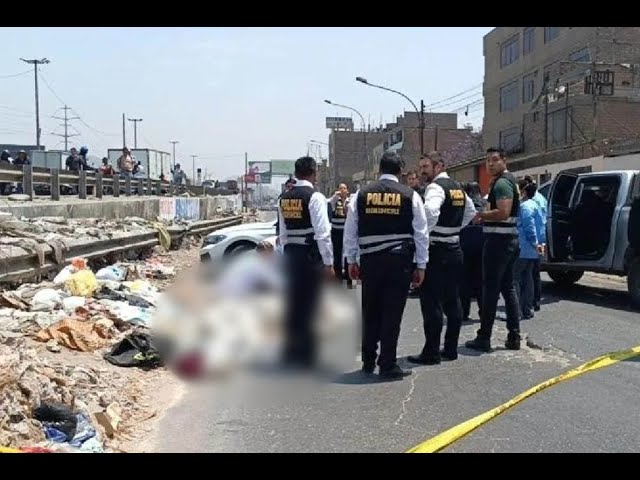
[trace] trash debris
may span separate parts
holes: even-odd
[[[16,309],[25,310],[30,310],[30,304],[24,300],[20,297],[14,292],[3,292],[0,296],[0,306]]]
[[[65,288],[71,295],[76,296],[91,297],[98,288],[98,284],[95,275],[89,270],[84,269],[73,273],[69,279],[65,283]]]
[[[152,312],[148,309],[130,305],[128,302],[122,301],[114,301],[105,299],[98,302],[106,307],[112,315],[126,322],[136,325],[138,325],[150,328],[152,319]]]
[[[105,429],[105,433],[110,437],[113,437],[117,431],[121,421],[122,411],[118,404],[113,403],[109,405],[104,411],[95,413],[94,415],[98,423]]]
[[[53,353],[57,353],[61,352],[61,348],[58,343],[55,339],[52,339],[47,342],[46,346],[47,350]]]
[[[43,342],[47,342],[52,339],[72,350],[88,352],[101,348],[109,344],[108,340],[114,336],[109,329],[96,323],[67,318],[41,331],[35,336],[36,340]]]
[[[77,427],[77,415],[69,406],[58,403],[47,403],[45,402],[33,410],[33,417],[41,422],[45,429],[46,438],[57,442],[64,442],[71,439],[75,436]]]
[[[115,265],[114,265],[100,269],[96,274],[96,279],[101,280],[105,280],[116,281],[120,282],[125,280],[127,275],[127,271],[126,270]]]
[[[63,301],[60,291],[47,288],[37,292],[32,299],[31,311],[51,311],[59,308],[63,305]]]
[[[156,368],[163,365],[159,353],[148,334],[142,333],[132,333],[112,347],[111,351],[103,357],[111,364],[122,367]]]
[[[86,298],[78,296],[71,296],[63,299],[62,302],[62,307],[65,312],[70,315],[75,312],[79,307],[83,307],[86,303]]]
[[[77,269],[71,265],[68,265],[61,270],[55,277],[53,281],[56,285],[64,284],[70,279],[73,274],[77,272]]]

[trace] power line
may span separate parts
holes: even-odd
[[[33,71],[30,69],[20,73],[5,75],[0,75],[0,79],[14,78],[17,77],[25,75],[30,73]]]
[[[39,72],[38,75],[43,81],[51,93],[64,105],[68,103],[63,100],[60,97],[53,89],[49,83],[41,72]]]
[[[432,107],[440,104],[447,101],[465,94],[474,90],[475,90],[483,85],[483,83],[480,83],[471,88],[470,88],[450,97],[441,100],[428,105],[425,105],[425,108]]]

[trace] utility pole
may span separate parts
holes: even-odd
[[[134,148],[137,148],[137,123],[142,121],[143,120],[142,118],[138,119],[134,119],[126,119],[129,121],[134,123]]]
[[[125,113],[123,113],[122,116],[122,130],[123,144],[123,148],[126,147],[126,130]]]
[[[169,143],[173,144],[173,169],[175,172],[176,160],[176,149],[175,145],[179,143],[179,141],[170,141]]]
[[[421,156],[424,155],[424,141],[425,119],[424,121],[425,105],[422,99],[420,105],[421,103],[419,118],[419,122],[420,144],[420,148]],[[437,133],[436,136],[434,149],[437,150]]]
[[[44,58],[39,60],[37,59],[32,59],[28,60],[26,59],[20,58],[23,62],[34,65],[35,91],[36,125],[36,143],[37,147],[40,147],[41,133],[39,117],[39,101],[38,78],[38,65],[51,63],[48,59]]]
[[[245,211],[248,211],[248,187],[247,183],[248,165],[248,155],[246,151],[245,153],[245,173],[243,177],[244,181],[244,205]]]
[[[59,117],[55,116],[51,117],[53,118],[65,121],[60,125],[64,127],[64,134],[57,134],[53,132],[50,134],[57,136],[64,137],[64,146],[65,152],[68,151],[68,138],[75,136],[78,136],[78,134],[69,134],[68,132],[69,120],[79,119],[81,117],[68,117],[67,111],[71,109],[66,104],[63,108],[64,112],[64,117]]]
[[[193,182],[194,187],[196,184],[196,177],[195,160],[197,156],[198,155],[190,155],[192,158],[192,160]]]

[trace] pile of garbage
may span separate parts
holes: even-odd
[[[57,274],[53,281],[36,284],[24,284],[12,291],[0,291],[0,448],[23,446],[27,443],[57,451],[103,451],[104,436],[113,436],[121,419],[137,408],[135,400],[127,400],[126,391],[135,387],[128,382],[129,372],[118,375],[108,363],[117,367],[140,367],[142,373],[162,365],[159,353],[148,333],[156,306],[160,298],[160,290],[150,282],[167,282],[175,276],[175,268],[166,265],[161,256],[155,255],[142,262],[121,262],[92,271],[84,259],[75,259]],[[64,353],[83,352],[91,355],[75,366]],[[43,354],[50,357],[46,362],[40,358]],[[86,366],[93,362],[95,367]]]

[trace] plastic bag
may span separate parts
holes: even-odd
[[[32,301],[31,311],[50,311],[58,308],[63,304],[63,300],[59,292],[55,290],[51,289],[42,289],[35,294]]]
[[[126,277],[126,270],[122,268],[114,265],[100,269],[96,274],[96,279],[100,280],[109,281],[124,281]]]
[[[89,270],[81,270],[71,275],[71,276],[65,283],[65,288],[71,295],[76,296],[91,297],[98,288],[98,283],[94,274]]]
[[[73,274],[77,272],[77,270],[73,265],[68,265],[61,270],[56,276],[53,281],[54,283],[58,285],[66,283],[66,281],[70,279]]]
[[[63,299],[62,304],[64,311],[69,314],[73,314],[77,308],[85,305],[86,301],[85,297],[72,296]]]

